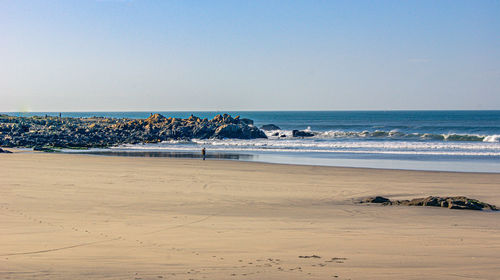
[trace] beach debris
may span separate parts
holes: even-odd
[[[320,256],[316,255],[305,255],[301,256],[298,256],[298,258],[322,258]]]
[[[387,198],[381,196],[377,196],[361,200],[360,203],[378,203],[384,205],[392,205],[415,206],[423,206],[440,207],[452,209],[471,210],[486,210],[497,211],[499,210],[497,206],[483,202],[463,196],[443,197],[435,196],[431,196],[423,198],[417,198],[410,200],[396,200],[392,201]]]

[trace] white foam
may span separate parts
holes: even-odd
[[[290,148],[330,148],[334,149],[343,148],[368,148],[391,149],[412,149],[416,150],[427,149],[463,149],[496,150],[500,149],[500,145],[481,142],[430,142],[408,141],[327,141],[303,139],[257,139],[251,140],[229,139],[220,140],[216,139],[193,139],[192,142],[202,145],[227,146],[244,147],[242,146],[263,147]]]
[[[388,131],[379,130],[371,131],[345,131],[341,130],[319,131],[312,131],[310,126],[303,130],[315,134],[309,139],[364,139],[368,138],[397,140],[398,139],[417,139],[430,140],[454,142],[479,142],[483,141],[488,142],[500,142],[498,138],[493,138],[493,141],[489,140],[497,135],[487,136],[489,135],[469,134],[460,134],[452,133],[442,134],[420,133],[404,133],[397,129],[395,129]],[[292,130],[272,130],[270,131],[264,131],[268,138],[273,139],[282,138],[281,135],[286,135],[288,138],[292,136]],[[277,133],[279,136],[272,136]],[[488,138],[488,141],[483,140]]]
[[[464,156],[500,156],[500,143],[496,142],[492,143],[488,142],[444,142],[434,141],[430,142],[420,141],[365,141],[361,140],[343,141],[333,141],[305,139],[255,139],[251,140],[233,139],[193,139],[191,142],[181,141],[177,143],[171,141],[154,144],[126,145],[117,148],[122,149],[153,150],[165,150],[192,151],[205,147],[210,150],[219,151],[249,151],[292,152],[310,152],[368,154],[392,154],[415,155],[441,155]]]
[[[409,151],[387,150],[354,150],[350,149],[334,150],[310,149],[294,149],[294,150],[278,148],[270,149],[265,149],[249,147],[222,147],[213,146],[209,147],[209,151],[230,151],[253,152],[271,151],[274,152],[294,152],[303,153],[310,152],[317,153],[362,154],[384,154],[407,155],[433,155],[465,156],[500,156],[500,152],[489,152],[467,151]],[[193,151],[195,147],[177,147],[173,146],[167,147],[148,147],[117,147],[113,149],[124,150],[157,150],[180,151]]]
[[[490,136],[486,136],[483,140],[483,142],[493,142],[491,143],[498,142],[496,143],[500,142],[500,135],[488,135]]]

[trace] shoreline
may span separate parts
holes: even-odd
[[[488,172],[466,171],[452,171],[430,170],[409,169],[387,168],[367,167],[345,166],[338,166],[309,164],[289,163],[283,163],[260,161],[244,160],[220,157],[216,157],[213,158],[207,157],[207,160],[209,160],[239,162],[258,164],[281,165],[286,166],[309,167],[319,167],[339,169],[349,169],[372,170],[378,170],[383,171],[387,170],[392,171],[409,171],[418,172],[441,173],[454,173],[477,174],[500,174],[500,171],[496,172]],[[155,158],[166,158],[175,160],[181,158],[187,160],[200,160],[202,156],[188,156],[184,157],[166,156],[134,156],[126,155],[122,156],[118,155],[104,155],[97,153],[73,152],[61,152],[61,154],[68,154],[83,155],[113,157],[126,157]],[[152,153],[150,152],[139,152],[142,153]],[[246,154],[237,154],[239,156]],[[195,155],[195,153],[186,153],[191,154]],[[117,153],[123,153],[121,152],[114,152]],[[230,155],[234,155],[231,152]],[[130,153],[128,152],[122,152],[125,153]]]
[[[249,112],[233,116],[227,115],[215,115],[221,112],[204,112],[196,118],[192,112],[161,112],[165,115],[136,112],[104,112],[100,114],[81,112],[56,116],[29,114],[19,117],[0,115],[0,129],[4,136],[1,140],[0,146],[17,147],[30,147],[36,150],[50,152],[56,149],[79,149],[92,147],[113,150],[165,151],[180,157],[188,157],[186,151],[198,152],[203,148],[219,157],[274,163],[412,170],[495,173],[500,173],[500,136],[497,124],[498,115],[480,111],[471,113],[457,111],[449,114],[438,111],[434,113],[400,112],[325,112],[321,113],[307,112]],[[406,119],[414,120],[407,124]]]
[[[207,155],[207,160],[223,160],[247,162],[264,163],[273,164],[307,166],[329,167],[344,168],[356,168],[363,169],[386,170],[415,171],[437,172],[441,172],[481,174],[500,174],[500,170],[496,171],[476,171],[427,169],[409,168],[381,167],[337,165],[327,164],[314,164],[285,162],[273,161],[272,155],[270,160],[257,160],[251,158],[257,157],[252,154],[239,152],[209,152]],[[73,150],[68,150],[66,151],[56,151],[55,154],[68,154],[83,155],[123,157],[142,158],[140,157],[171,158],[196,159],[201,159],[201,154],[196,152],[186,151],[154,151],[132,150],[117,150],[95,151]],[[36,151],[10,148],[10,150],[15,150],[25,152],[41,153],[40,151]],[[359,162],[365,161],[369,162],[374,160],[355,159]],[[393,160],[396,164],[399,160]],[[292,156],[286,156],[292,159]]]
[[[435,172],[478,174],[500,174],[500,171],[465,171],[443,170],[430,170],[403,168],[363,167],[353,166],[310,164],[306,164],[283,162],[262,161],[249,159],[255,155],[246,153],[236,152],[209,152],[207,155],[207,160],[223,160],[237,162],[257,163],[283,165],[300,166],[308,167],[313,166],[321,167],[344,168],[349,168],[375,170],[415,171],[418,172]],[[140,151],[136,150],[122,151],[115,151],[111,150],[107,151],[91,151],[75,150],[73,151],[57,151],[53,154],[86,155],[110,157],[121,157],[144,158],[167,158],[176,159],[180,158],[185,159],[201,159],[201,154],[194,152],[170,151]],[[12,151],[31,153],[45,153],[40,151],[25,150],[16,148],[8,148]],[[150,154],[150,156],[144,156],[140,154]],[[248,159],[240,159],[239,157]],[[131,154],[138,154],[136,155],[129,155]],[[392,161],[397,162],[397,160]]]

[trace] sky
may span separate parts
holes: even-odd
[[[236,0],[232,1],[138,1],[130,0],[44,1],[0,0],[0,111],[101,111],[242,110],[409,110],[500,109],[500,1],[333,1]]]

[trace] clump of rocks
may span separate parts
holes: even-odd
[[[31,148],[36,147],[38,151],[50,148],[79,148],[106,147],[124,144],[154,143],[171,140],[210,139],[236,138],[241,139],[267,138],[264,132],[253,125],[253,121],[249,119],[231,116],[227,114],[217,115],[213,119],[201,118],[192,115],[185,119],[166,117],[160,114],[152,114],[146,119],[109,118],[99,117],[83,118],[57,117],[49,116],[19,117],[0,115],[0,146],[9,147],[26,147]]]
[[[295,137],[313,137],[314,135],[315,134],[310,132],[299,130],[293,130],[292,132],[292,136]]]
[[[360,203],[380,203],[388,205],[392,202],[387,198],[380,196],[375,196],[377,197],[373,197],[367,198],[365,199],[360,201]]]
[[[315,255],[306,255],[302,256],[298,256],[298,258],[321,258],[321,256]]]
[[[0,153],[13,153],[11,151],[5,150],[1,148],[0,149]]]
[[[425,206],[440,207],[452,209],[473,210],[487,210],[498,211],[499,209],[494,205],[488,204],[475,199],[468,198],[464,196],[444,197],[435,196],[431,196],[423,198],[417,198],[410,200],[396,200],[392,201],[387,198],[379,196],[374,197],[370,197],[359,202],[362,203],[378,203],[384,205],[393,205],[416,206]]]

